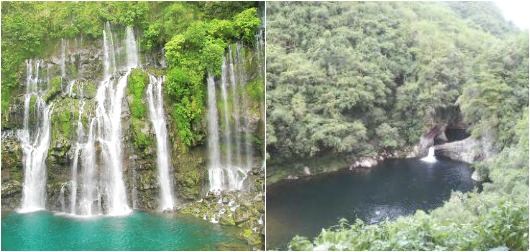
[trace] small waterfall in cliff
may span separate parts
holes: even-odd
[[[224,132],[226,151],[225,165],[226,175],[228,179],[228,188],[231,189],[237,188],[238,183],[237,176],[237,170],[233,169],[232,160],[232,149],[231,147],[232,143],[231,134],[230,117],[228,103],[228,94],[227,90],[228,86],[228,74],[226,58],[223,54],[223,59],[221,81],[221,87],[223,103],[224,125]]]
[[[127,60],[127,67],[132,68],[136,68],[139,64],[138,51],[137,42],[136,42],[133,29],[131,27],[127,27],[126,30],[126,37],[125,44],[126,42]]]
[[[71,201],[70,199],[71,208],[70,212],[71,214],[75,214],[76,213],[77,191],[77,185],[78,183],[77,178],[78,168],[79,154],[81,150],[82,146],[81,141],[84,134],[82,122],[81,120],[82,116],[82,112],[84,104],[80,102],[79,114],[78,119],[78,127],[77,132],[78,140],[76,143],[76,145],[74,153],[74,161],[73,159],[71,178],[72,176],[71,185]]]
[[[39,89],[39,77],[40,61],[35,61],[35,77],[33,77],[33,64],[32,60],[27,60],[26,63],[27,70],[26,89],[24,104],[24,114],[23,129],[18,131],[17,135],[21,142],[23,154],[24,178],[22,201],[20,212],[29,212],[39,210],[45,208],[46,188],[46,168],[45,161],[50,143],[51,127],[50,117],[53,105],[47,105],[42,97],[42,93]],[[34,113],[30,113],[30,106],[33,106]],[[30,126],[30,119],[33,115],[32,122]]]
[[[74,157],[72,165],[72,172],[71,176],[72,178],[71,183],[70,202],[71,206],[70,213],[72,214],[76,214],[78,181],[79,157],[82,150],[86,149],[86,144],[84,143],[85,133],[83,124],[82,119],[83,118],[85,102],[83,94],[83,85],[81,82],[78,86],[78,94],[80,98],[79,105],[77,125],[77,140],[75,144]],[[70,89],[69,95],[72,96],[73,94]]]
[[[113,73],[117,70],[115,55],[114,42],[113,35],[110,27],[110,23],[106,21],[105,28],[103,31],[103,35],[104,41],[103,46],[104,46],[103,50],[104,54],[104,77],[107,78]],[[108,36],[107,34],[108,31]]]
[[[128,78],[130,74],[131,69],[138,66],[138,51],[136,42],[132,28],[126,27],[126,34],[125,45],[127,60],[127,66],[126,73],[118,78],[116,86],[113,76],[117,70],[113,36],[110,30],[110,26],[107,22],[106,27],[107,32],[103,30],[104,40],[104,75],[105,79],[101,82],[97,90],[96,99],[97,103],[95,121],[97,129],[96,138],[101,149],[101,154],[106,174],[104,181],[100,181],[100,187],[97,187],[97,193],[106,196],[107,215],[124,215],[130,213],[131,210],[127,202],[127,195],[125,185],[123,178],[122,133],[121,115],[122,113],[122,105]],[[105,187],[102,193],[101,188],[102,183]],[[94,193],[91,189],[90,195]],[[101,204],[100,199],[97,204]],[[87,174],[88,177],[93,174]]]
[[[66,46],[66,41],[63,37],[61,40],[61,58],[60,62],[61,72],[61,78],[64,78],[66,75],[66,71],[65,67],[66,61],[66,50],[67,44]]]
[[[109,215],[121,215],[129,213],[130,209],[127,203],[127,196],[123,179],[122,146],[122,129],[121,124],[122,104],[128,77],[130,73],[130,69],[126,75],[120,77],[115,88],[112,81],[107,81],[100,87],[104,92],[98,92],[96,97],[97,103],[96,116],[98,123],[98,141],[102,149],[102,155],[107,172],[106,190],[108,202],[108,211]],[[110,101],[110,106],[105,107],[105,101],[108,97]]]
[[[221,76],[221,96],[223,104],[224,130],[225,157],[221,160],[220,153],[217,110],[216,104],[215,81],[213,75],[209,72],[208,79],[208,116],[210,167],[209,171],[210,185],[210,190],[243,190],[243,184],[247,177],[248,172],[252,169],[253,164],[251,135],[250,128],[250,114],[248,97],[245,94],[244,90],[246,81],[243,72],[243,60],[240,52],[242,45],[238,43],[235,57],[234,57],[230,46],[227,55],[223,57]],[[245,159],[243,162],[242,153],[242,142],[244,142],[244,149]],[[229,105],[229,84],[231,91],[231,108]],[[234,120],[233,128],[230,119],[232,116]],[[227,56],[229,59],[227,63]]]
[[[149,74],[149,84],[147,88],[147,94],[149,109],[149,116],[155,132],[157,143],[157,163],[159,174],[160,190],[160,203],[159,205],[161,210],[172,209],[175,204],[173,196],[173,191],[170,176],[170,172],[168,148],[168,138],[164,113],[163,104],[162,88],[163,78],[161,77],[155,77]]]
[[[232,112],[234,116],[235,127],[235,131],[236,153],[236,163],[237,167],[241,167],[241,148],[240,137],[238,133],[239,129],[239,104],[237,82],[235,78],[234,62],[232,53],[231,46],[229,47],[230,69],[230,76],[232,95]]]
[[[207,114],[208,118],[208,146],[210,162],[209,173],[209,178],[210,190],[223,190],[224,188],[223,170],[221,165],[219,143],[218,120],[218,114],[216,98],[216,94],[214,77],[212,73],[208,72],[207,85],[208,83],[208,109]]]
[[[96,162],[95,141],[94,132],[96,120],[94,117],[93,119],[89,121],[88,130],[89,131],[86,142],[83,149],[83,160],[81,164],[82,168],[82,172],[81,177],[83,182],[81,189],[81,198],[79,202],[79,214],[89,216],[101,213],[102,208],[101,205],[101,195],[98,186],[97,171]]]
[[[242,94],[242,100],[244,111],[244,133],[243,131],[244,136],[245,148],[246,164],[245,169],[247,172],[251,170],[253,165],[252,162],[252,146],[251,139],[252,141],[252,136],[249,130],[250,126],[250,112],[248,108],[248,96]],[[246,81],[245,75],[243,73],[243,58],[241,54],[242,44],[237,42],[236,47],[237,51],[236,52],[238,67],[238,78],[240,85],[245,85]]]
[[[431,146],[428,151],[428,156],[425,157],[420,160],[426,162],[430,163],[433,163],[437,161],[437,160],[435,156],[435,150],[434,146]]]

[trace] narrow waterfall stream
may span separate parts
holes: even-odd
[[[45,208],[46,191],[46,166],[45,161],[50,143],[51,126],[50,117],[53,108],[53,104],[47,105],[41,96],[43,95],[39,87],[39,77],[40,61],[35,61],[35,68],[33,68],[33,61],[29,59],[26,63],[27,72],[26,87],[26,91],[24,103],[24,115],[23,128],[16,133],[20,140],[23,154],[24,180],[22,198],[22,203],[19,212],[30,212],[40,210]],[[31,109],[36,110],[30,114]],[[32,122],[30,125],[30,116]],[[29,107],[33,105],[33,108]]]
[[[224,123],[224,145],[226,146],[225,165],[227,173],[226,175],[228,180],[228,188],[237,188],[237,177],[236,179],[237,174],[231,169],[232,165],[231,130],[230,121],[230,117],[228,105],[228,95],[227,88],[228,84],[227,77],[227,67],[226,58],[223,54],[223,61],[221,75],[221,85],[223,107]]]
[[[253,155],[250,128],[250,114],[248,98],[245,91],[246,79],[243,73],[243,56],[240,51],[242,50],[242,45],[237,42],[235,58],[232,53],[232,46],[228,47],[227,55],[223,55],[223,59],[221,69],[220,84],[222,103],[223,126],[223,139],[224,147],[222,153],[219,136],[219,123],[217,105],[216,85],[214,76],[210,73],[208,75],[208,117],[210,166],[209,172],[210,184],[210,190],[245,190],[244,183],[253,165]],[[232,97],[229,104],[229,84]],[[233,128],[231,124],[231,118],[235,119]],[[244,144],[242,151],[242,140]],[[235,143],[235,151],[233,148]],[[229,59],[227,63],[227,56]]]
[[[251,137],[248,130],[250,122],[248,120],[250,117],[250,111],[246,108],[248,108],[248,99],[247,95],[242,95],[241,97],[244,110],[244,117],[245,121],[243,123],[244,132],[243,130],[246,160],[246,165],[244,168],[245,173],[251,170],[252,166],[252,148]],[[242,43],[238,42],[240,43],[236,43],[236,52],[237,72],[238,76],[239,84],[245,88],[246,88],[246,81],[247,83],[246,77],[243,72],[243,66]]]
[[[239,111],[239,103],[238,94],[237,81],[235,75],[234,65],[234,61],[232,53],[232,48],[230,45],[228,54],[230,60],[229,65],[230,76],[232,95],[232,112],[234,116],[234,120],[235,124],[234,126],[235,130],[235,135],[234,133],[235,138],[234,140],[236,144],[236,167],[241,167],[241,148],[240,137],[238,133],[240,125],[239,118],[240,120]]]
[[[221,166],[219,143],[218,116],[215,85],[214,77],[212,73],[208,72],[207,82],[208,88],[208,110],[207,114],[208,118],[208,149],[210,161],[209,175],[210,181],[209,180],[210,190],[221,190],[225,189],[224,187],[223,170]]]
[[[149,84],[147,88],[147,94],[149,109],[149,116],[155,132],[157,143],[157,158],[158,174],[160,186],[160,203],[159,207],[161,210],[172,209],[175,205],[171,180],[170,175],[168,143],[168,139],[163,104],[162,88],[163,78],[149,75]]]
[[[430,146],[428,150],[428,154],[427,156],[420,159],[422,161],[429,163],[433,163],[437,161],[437,160],[435,156],[435,150],[434,146]]]

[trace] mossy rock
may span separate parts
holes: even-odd
[[[259,212],[253,206],[249,206],[241,205],[240,207],[235,210],[234,216],[234,220],[238,226],[241,226],[241,224],[250,220],[255,216],[259,216]]]
[[[260,234],[257,233],[250,229],[244,229],[244,230],[238,233],[238,236],[246,241],[247,241],[248,244],[252,246],[257,246],[263,244],[262,238]]]
[[[207,169],[208,169],[204,158],[207,154],[203,148],[192,148],[186,153],[180,153],[176,151],[173,151],[173,158],[174,178],[177,184],[176,188],[180,197],[186,200],[197,200],[201,198],[204,183],[206,183]]]
[[[56,76],[51,80],[50,81],[47,93],[43,96],[44,101],[48,102],[61,92],[61,84],[62,80],[60,76]]]
[[[128,99],[129,106],[131,111],[132,117],[142,119],[147,117],[147,105],[144,98],[145,93],[147,85],[149,82],[149,78],[147,74],[143,70],[139,69],[133,69],[130,74],[128,80],[127,93],[131,99]]]
[[[235,225],[235,222],[233,218],[225,214],[226,215],[222,215],[219,219],[219,223],[220,225],[233,226]]]

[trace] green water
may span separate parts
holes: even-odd
[[[15,212],[2,212],[1,225],[1,250],[8,250],[217,250],[225,248],[232,249],[248,249],[243,242],[235,238],[235,227],[224,227],[191,217],[174,214],[156,214],[137,211],[126,217],[99,217],[90,219],[76,218],[59,215],[46,211],[41,211],[27,214],[19,214]]]

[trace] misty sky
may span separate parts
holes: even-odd
[[[528,12],[529,9],[528,2],[524,1],[504,0],[506,1],[495,0],[496,5],[501,9],[506,19],[512,21],[514,24],[523,29],[528,29],[530,25],[530,15]]]

